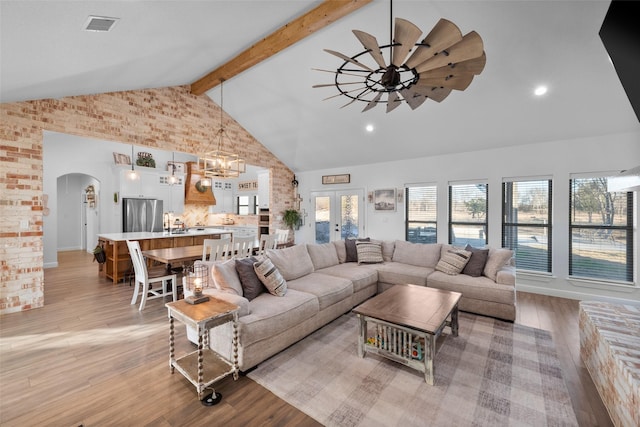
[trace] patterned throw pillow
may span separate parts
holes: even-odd
[[[450,249],[444,254],[438,262],[435,268],[437,270],[445,273],[449,275],[457,275],[462,271],[472,255],[473,252],[462,249]]]
[[[382,247],[381,242],[357,241],[356,244],[357,256],[357,260],[358,264],[367,263],[381,263],[384,261],[382,255]]]
[[[265,258],[264,260],[254,263],[253,267],[258,277],[262,282],[271,294],[278,296],[284,296],[287,290],[287,286],[285,280],[269,258]]]

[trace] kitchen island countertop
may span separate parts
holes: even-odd
[[[195,228],[184,232],[178,233],[158,232],[131,232],[109,233],[104,233],[98,234],[98,238],[101,238],[112,241],[141,240],[174,237],[182,237],[206,235],[225,234],[231,234],[232,232],[223,228],[201,228],[195,229]]]

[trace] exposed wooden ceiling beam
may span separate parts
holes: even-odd
[[[373,1],[371,0],[326,0],[310,11],[282,27],[273,33],[258,42],[229,61],[191,84],[190,90],[193,94],[200,95],[218,85],[222,80],[227,80],[292,45],[308,36]]]

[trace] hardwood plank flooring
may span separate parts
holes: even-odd
[[[114,284],[99,277],[91,255],[82,251],[58,253],[59,267],[45,270],[45,307],[38,309],[5,315],[0,318],[0,426],[54,425],[59,426],[147,425],[162,426],[207,425],[244,426],[251,425],[280,426],[316,426],[321,425],[248,378],[241,376],[237,382],[227,378],[215,386],[223,395],[222,403],[213,407],[204,407],[199,403],[194,387],[178,373],[170,375],[168,363],[168,329],[167,312],[162,300],[150,300],[142,313],[130,301],[133,290],[127,283]],[[517,323],[551,331],[562,365],[573,406],[581,426],[612,426],[610,418],[579,355],[578,301],[519,292]],[[184,326],[176,327],[177,353],[183,354],[195,348],[187,341]]]

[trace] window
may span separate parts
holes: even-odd
[[[550,273],[552,266],[551,223],[552,217],[552,180],[532,180],[530,181],[515,181],[503,183],[503,195],[502,246],[512,249],[515,253],[517,269],[531,270]]]
[[[570,197],[569,276],[625,282],[633,282],[633,192],[607,192],[608,177],[587,177],[570,179]]]
[[[449,243],[459,246],[464,246],[468,244],[475,247],[480,247],[485,246],[487,242],[488,184],[484,183],[476,183],[474,184],[457,184],[449,186]]]
[[[238,196],[237,199],[238,212],[236,212],[240,215],[246,215],[250,213],[249,211],[250,205],[250,199],[252,199],[252,197],[248,196]]]
[[[406,240],[410,242],[419,243],[436,243],[437,239],[437,189],[435,185],[430,186],[410,187],[405,189],[406,207]]]

